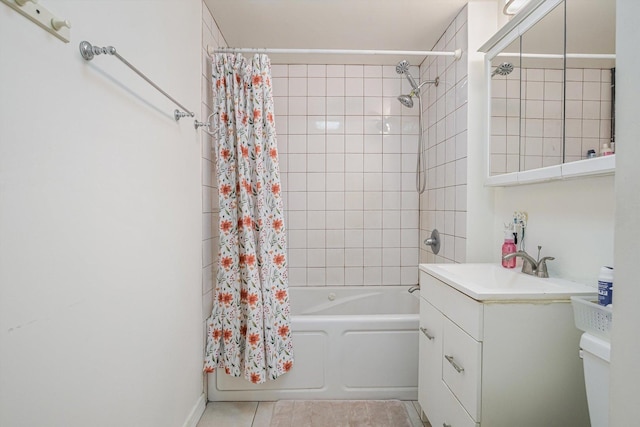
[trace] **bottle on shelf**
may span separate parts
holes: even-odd
[[[608,143],[604,143],[601,149],[601,153],[600,154],[601,156],[605,156],[614,154],[614,152],[613,150]]]
[[[613,278],[614,272],[613,267],[604,266],[600,268],[600,273],[598,277],[598,304],[605,306],[609,306],[612,304],[613,284]]]

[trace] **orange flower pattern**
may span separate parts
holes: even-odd
[[[208,374],[219,368],[231,376],[242,377],[253,383],[260,383],[277,378],[293,368],[293,350],[291,336],[286,254],[287,250],[273,105],[270,61],[266,55],[254,55],[250,61],[239,54],[217,54],[213,66],[215,127],[220,129],[215,151],[217,180],[219,192],[219,243],[214,306],[207,323],[208,329],[204,369]]]
[[[224,233],[228,233],[231,229],[232,228],[232,224],[230,221],[226,220],[223,220],[219,222],[219,226],[220,230]]]
[[[286,290],[282,289],[275,291],[276,300],[277,299],[278,301],[282,301],[286,299],[288,295],[288,293]]]
[[[274,265],[275,264],[279,266],[283,265],[285,261],[285,255],[283,254],[276,254],[273,258]]]

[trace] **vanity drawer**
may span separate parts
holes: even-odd
[[[483,304],[463,294],[445,283],[422,271],[420,273],[420,295],[475,339],[482,342],[483,320]]]
[[[449,389],[446,389],[443,394],[443,420],[442,424],[431,424],[435,427],[443,426],[454,427],[476,427],[480,426],[467,412]]]
[[[436,427],[476,427],[480,426],[467,412],[445,384],[440,379],[435,385],[435,392],[438,399],[438,404],[434,406],[433,410],[429,413],[425,412],[431,426]]]
[[[443,380],[474,420],[480,420],[481,412],[481,377],[482,355],[482,344],[474,339],[452,322],[445,318],[443,327],[444,333],[442,369],[443,373]]]

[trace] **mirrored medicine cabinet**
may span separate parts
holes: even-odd
[[[615,148],[615,0],[532,0],[529,4],[479,50],[485,53],[485,63],[488,86],[488,172],[487,185],[511,185],[586,175],[611,174],[615,168],[615,155],[600,155],[607,152],[607,147]]]

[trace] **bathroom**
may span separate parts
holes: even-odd
[[[110,45],[204,121],[210,113],[210,75],[205,46],[223,46],[225,36],[216,28],[216,15],[200,0],[152,0],[131,2],[42,0],[38,3],[71,22],[71,41],[64,44],[5,5],[0,8],[0,75],[0,365],[0,425],[11,425],[194,426],[206,403],[206,377],[202,373],[205,321],[211,312],[216,236],[211,141],[204,132],[193,130],[193,119],[173,120],[173,104],[114,58],[99,57],[88,63],[79,55],[78,44],[84,39],[103,47]],[[355,285],[391,285],[416,285],[418,262],[498,262],[503,223],[516,209],[529,212],[528,251],[541,244],[543,254],[557,257],[549,266],[550,275],[594,284],[599,266],[616,261],[616,322],[612,337],[610,420],[611,426],[635,426],[640,375],[636,362],[638,313],[632,306],[640,297],[633,277],[640,227],[632,220],[640,202],[635,184],[640,178],[634,159],[640,159],[640,149],[633,144],[618,144],[615,175],[505,187],[485,187],[486,118],[481,114],[485,101],[484,55],[476,51],[507,21],[496,1],[461,1],[437,35],[419,50],[450,50],[455,35],[466,25],[464,54],[467,98],[454,106],[456,112],[466,103],[466,127],[453,130],[461,149],[452,153],[458,174],[437,176],[438,167],[449,162],[448,152],[426,157],[433,172],[427,175],[428,190],[419,200],[413,188],[415,164],[402,161],[403,151],[393,153],[358,151],[346,154],[362,160],[364,173],[364,155],[372,154],[371,163],[399,160],[400,206],[384,217],[385,191],[362,202],[362,222],[372,202],[380,214],[380,242],[369,253],[373,260],[385,258],[384,219],[399,220],[408,244],[388,253],[400,260],[393,265],[365,265],[364,234],[353,271],[317,267],[315,251],[324,249],[328,260],[331,247],[293,247],[292,261],[291,286],[317,286],[360,279]],[[636,116],[638,86],[634,48],[640,40],[634,24],[640,5],[621,0],[616,3],[617,87],[616,137],[625,141],[640,133]],[[323,64],[326,78],[341,64],[345,79],[382,80],[381,101],[392,97],[384,91],[386,79],[406,91],[407,83],[394,71],[397,61],[362,65],[358,57],[326,57],[304,62],[274,63],[274,88],[305,68],[307,75]],[[292,151],[296,134],[277,129],[287,144],[282,164],[290,196],[299,155],[326,155],[338,153]],[[407,119],[409,137],[390,135],[402,145],[415,141],[416,113],[393,101],[394,116]],[[333,45],[321,34],[314,46],[298,46],[293,39],[286,47],[353,49],[378,48],[337,40]],[[433,256],[423,242],[434,227],[443,233],[441,256]],[[312,237],[329,242],[330,228],[319,225],[306,238],[290,236],[290,243],[302,245]],[[415,77],[425,77],[419,58],[407,57]],[[288,113],[276,117],[276,126],[289,124],[294,116],[290,103]],[[364,85],[345,96],[367,98]],[[453,24],[454,31],[441,47],[436,44]],[[452,209],[446,204],[451,197],[461,202]],[[403,248],[419,252],[413,261]],[[265,2],[274,9],[286,2]],[[276,99],[276,115],[285,101]],[[420,239],[409,239],[409,229]]]

